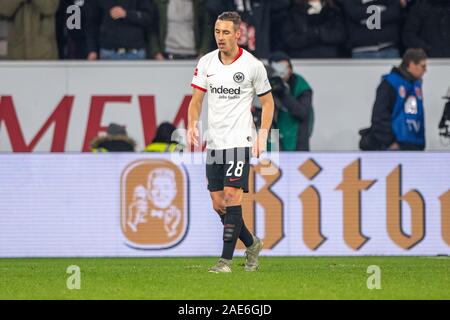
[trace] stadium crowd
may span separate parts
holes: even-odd
[[[445,0],[219,0],[18,0],[1,0],[0,6],[0,54],[6,54],[7,41],[7,59],[36,60],[67,59],[158,59],[195,59],[215,48],[212,30],[215,19],[223,11],[238,11],[243,18],[240,45],[259,58],[268,58],[273,51],[284,51],[292,58],[399,58],[409,48],[423,48],[430,58],[450,57],[450,2]],[[73,10],[74,4],[80,10]]]

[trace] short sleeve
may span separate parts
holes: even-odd
[[[200,59],[194,72],[194,75],[191,84],[191,86],[204,92],[208,91],[207,90],[207,80],[204,59]]]
[[[271,87],[267,76],[267,72],[262,62],[258,61],[255,68],[253,85],[256,93],[259,97],[271,92]]]

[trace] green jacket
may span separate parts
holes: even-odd
[[[213,32],[213,29],[208,16],[204,7],[204,2],[208,0],[193,0],[194,14],[194,31],[197,53],[202,55],[207,53],[210,51]],[[165,50],[165,41],[167,34],[167,18],[168,2],[171,0],[155,0],[154,2],[158,12],[159,20],[159,25],[151,31],[151,57],[154,57],[158,53],[163,53]]]
[[[312,89],[306,80],[298,74],[294,74],[290,82],[290,92],[292,96],[298,99],[309,90],[308,100],[302,108],[308,108],[307,112],[304,112],[304,119],[299,119],[298,115],[294,115],[293,110],[282,110],[278,110],[276,123],[279,130],[281,147],[281,151],[309,151],[309,139],[312,134],[314,119],[314,113],[312,107]]]
[[[55,28],[55,14],[59,5],[59,0],[4,0],[0,2],[0,16],[7,18],[9,22],[8,49],[8,58],[18,60],[45,60],[58,59],[58,55]]]

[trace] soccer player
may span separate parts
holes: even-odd
[[[265,150],[268,131],[272,123],[274,104],[270,86],[264,65],[248,52],[238,46],[241,18],[237,12],[223,12],[217,19],[214,30],[215,38],[218,48],[204,56],[199,61],[192,80],[193,94],[189,107],[187,140],[189,144],[199,146],[199,131],[197,127],[205,94],[208,93],[208,121],[206,174],[208,181],[208,186],[214,210],[218,213],[224,226],[223,233],[223,248],[222,255],[217,264],[210,268],[209,272],[231,272],[231,264],[238,237],[246,247],[246,256],[245,271],[258,271],[258,257],[263,245],[261,240],[249,232],[243,220],[241,207],[243,192],[248,192],[248,182],[251,152],[256,158]],[[257,135],[254,126],[251,107],[254,96],[258,96],[263,109],[261,127]]]

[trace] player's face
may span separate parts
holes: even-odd
[[[232,21],[217,20],[215,24],[215,39],[218,47],[221,52],[229,52],[233,50],[237,45],[238,40],[240,36],[240,31],[234,29],[234,25]]]

